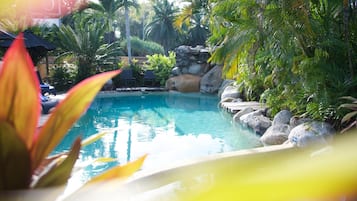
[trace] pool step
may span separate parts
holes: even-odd
[[[263,103],[261,103],[253,101],[248,101],[250,102],[222,102],[221,105],[222,108],[231,113],[236,113],[246,108],[251,108],[254,110],[264,110],[268,107]]]

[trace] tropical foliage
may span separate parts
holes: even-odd
[[[186,38],[184,43],[191,46],[201,45],[205,45],[208,36],[210,32],[209,29],[209,15],[211,11],[211,5],[208,0],[184,0],[183,3],[185,6],[181,9],[180,13],[176,17],[174,23],[175,27],[179,28]]]
[[[156,77],[157,81],[159,81],[161,86],[163,86],[170,75],[173,67],[175,66],[176,62],[176,56],[174,52],[169,52],[169,55],[167,56],[160,54],[148,55],[147,57],[148,59],[146,67],[147,69],[154,70]]]
[[[131,37],[132,55],[135,56],[143,56],[157,54],[164,54],[164,50],[162,46],[159,44],[155,42],[150,41],[146,41],[142,40],[137,37]],[[126,41],[123,41],[120,46],[123,47],[127,46]]]
[[[106,44],[103,39],[104,34],[106,30],[106,25],[102,23],[98,20],[89,16],[85,17],[81,16],[74,19],[74,28],[69,25],[63,25],[59,27],[55,27],[55,36],[59,39],[54,43],[63,50],[62,56],[67,56],[70,54],[74,56],[77,60],[78,64],[78,71],[76,79],[76,83],[94,74],[98,71],[99,67],[103,65],[114,64],[115,60],[112,60],[113,57],[120,54],[119,44],[117,43]]]
[[[156,0],[153,6],[154,13],[155,13],[153,18],[151,22],[147,25],[146,30],[146,38],[155,41],[163,46],[166,53],[176,47],[179,43],[180,39],[180,35],[173,25],[175,17],[178,11],[178,10],[174,5],[174,3],[171,3],[167,0]]]
[[[339,97],[347,95],[356,95],[357,78],[353,75],[356,70],[356,40],[346,37],[347,35],[351,37],[356,35],[356,15],[353,9],[344,9],[342,1],[255,1],[243,0],[239,1],[230,0],[226,1],[211,1],[215,5],[211,14],[211,27],[212,35],[209,39],[210,44],[216,48],[210,61],[223,63],[225,72],[239,82],[248,99],[260,100],[265,102],[272,108],[273,114],[282,109],[289,109],[297,114],[309,116],[315,119],[337,122],[336,120],[341,118],[338,108],[340,104]],[[349,13],[347,22],[345,13]]]
[[[30,188],[41,188],[61,185],[65,185],[71,174],[74,165],[80,152],[81,145],[89,143],[87,141],[81,143],[79,137],[74,143],[70,151],[56,156],[47,157],[61,140],[67,132],[87,108],[91,101],[107,80],[121,72],[119,71],[114,71],[101,74],[86,80],[69,91],[66,98],[57,106],[45,124],[39,130],[37,127],[40,115],[40,96],[39,85],[31,59],[25,48],[22,34],[20,34],[6,54],[4,60],[0,73],[0,94],[8,94],[1,99],[2,106],[0,110],[0,137],[1,149],[0,160],[2,165],[1,170],[0,191],[7,190],[16,190]],[[95,178],[96,180],[113,178],[115,175],[126,176],[141,166],[143,158],[141,158],[135,165],[127,168],[120,167],[109,171]],[[119,168],[124,172],[118,173]]]
[[[64,186],[67,182],[71,174],[76,161],[80,153],[81,146],[85,146],[99,138],[102,134],[95,135],[83,141],[78,137],[74,142],[72,148],[68,151],[55,156],[49,156],[53,150],[62,139],[75,122],[85,112],[92,100],[107,80],[119,74],[120,70],[100,74],[85,80],[70,90],[67,94],[66,98],[58,104],[45,123],[39,128],[38,126],[41,106],[39,82],[35,73],[33,63],[25,47],[23,35],[21,32],[6,53],[3,62],[0,67],[0,94],[5,95],[1,98],[0,119],[0,159],[1,165],[0,170],[0,191],[31,189],[58,186]],[[135,172],[141,165],[145,156],[138,160],[123,166],[116,167],[94,178],[92,181],[99,181],[108,180],[116,178],[124,178]],[[33,3],[40,6],[46,2],[38,0]],[[10,5],[20,5],[25,2],[17,1]],[[0,4],[0,12],[4,8]],[[24,10],[17,10],[18,14]],[[17,18],[11,18],[15,22]],[[29,22],[26,27],[31,26]],[[55,199],[56,195],[50,199]]]

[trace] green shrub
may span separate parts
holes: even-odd
[[[52,79],[51,80],[51,84],[55,87],[57,91],[66,91],[71,88],[71,87],[74,83],[75,75],[75,71],[74,67],[70,68],[68,66],[64,66],[60,65],[62,66],[55,66],[55,67],[51,69],[52,75],[51,74]]]
[[[142,40],[137,37],[132,37],[131,40],[132,55],[135,56],[143,56],[155,54],[164,54],[164,49],[160,44],[150,41],[146,41]],[[126,50],[127,45],[127,41],[123,41],[120,46],[124,49]]]
[[[160,54],[148,55],[147,57],[148,59],[147,64],[145,67],[150,70],[154,70],[156,77],[157,80],[160,84],[162,86],[164,85],[166,81],[169,77],[173,67],[175,66],[176,62],[176,56],[174,52],[169,52],[169,56],[167,56]]]

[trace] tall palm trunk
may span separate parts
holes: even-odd
[[[352,52],[350,42],[349,22],[349,0],[343,0],[344,9],[343,13],[344,13],[343,19],[344,25],[345,38],[347,47],[348,65],[350,70],[351,78],[354,78],[354,72],[352,58]]]
[[[126,35],[127,45],[128,57],[129,65],[133,64],[132,63],[131,47],[130,30],[130,25],[129,12],[129,8],[127,4],[127,1],[126,0],[124,1],[125,9],[125,21]]]

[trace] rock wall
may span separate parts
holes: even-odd
[[[217,93],[223,81],[222,76],[222,67],[217,65],[213,65],[207,62],[210,56],[208,49],[201,46],[192,47],[190,46],[180,46],[175,49],[176,57],[176,65],[171,72],[172,76],[167,80],[166,85],[167,90],[176,90],[182,92],[192,92],[213,93]]]

